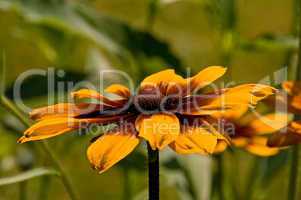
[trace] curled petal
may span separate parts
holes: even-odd
[[[90,145],[87,151],[87,156],[92,166],[96,169],[101,173],[107,170],[126,156],[133,151],[135,147],[139,144],[139,140],[135,134],[131,132],[126,132],[118,131],[113,133],[108,133],[100,137],[94,142]]]
[[[139,136],[147,140],[153,150],[157,149],[161,150],[166,146],[172,142],[178,137],[180,130],[180,126],[178,118],[174,115],[173,114],[169,114],[157,113],[159,114],[147,115],[140,115],[137,119],[135,123],[136,124],[136,128],[139,132]]]
[[[124,98],[127,99],[131,96],[130,90],[126,87],[122,85],[118,84],[113,84],[111,85],[105,89],[105,92],[110,93],[112,93]]]

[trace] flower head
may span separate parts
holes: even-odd
[[[249,152],[255,155],[260,156],[273,156],[279,152],[279,148],[267,146],[268,136],[275,133],[286,126],[288,122],[288,118],[287,114],[278,113],[274,113],[268,114],[261,116],[257,116],[253,113],[244,114],[241,118],[236,118],[237,116],[241,116],[241,114],[248,110],[244,108],[237,111],[236,114],[233,113],[230,118],[221,120],[223,121],[220,122],[224,123],[225,130],[229,129],[230,133],[231,142],[235,147],[244,149]],[[219,153],[224,151],[228,145],[223,141],[218,141],[218,145],[216,146],[215,153]]]
[[[203,70],[193,77],[185,79],[178,75],[172,70],[165,70],[151,75],[143,80],[136,94],[132,94],[129,89],[121,85],[115,84],[108,87],[104,92],[116,94],[119,99],[111,99],[95,91],[84,89],[72,93],[73,98],[79,99],[86,98],[96,99],[100,103],[65,103],[37,109],[31,113],[31,118],[39,121],[24,132],[24,136],[19,139],[21,143],[29,141],[43,139],[59,135],[77,129],[82,128],[83,124],[88,125],[92,124],[105,125],[113,123],[117,126],[94,140],[88,149],[87,154],[89,160],[93,167],[102,173],[129,154],[139,143],[142,138],[148,141],[152,149],[161,150],[168,146],[178,153],[183,154],[195,153],[202,154],[214,153],[218,140],[227,140],[225,136],[215,129],[210,120],[212,115],[231,112],[241,106],[254,106],[258,102],[274,92],[273,88],[265,85],[255,84],[246,84],[231,88],[222,89],[200,95],[196,95],[193,93],[207,86],[220,77],[227,71],[224,67],[212,66]]]

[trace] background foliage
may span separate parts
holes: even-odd
[[[276,80],[274,72],[287,65],[290,73],[295,65],[297,42],[295,38],[296,30],[296,2],[292,0],[175,0],[61,0],[0,0],[0,49],[5,55],[8,68],[6,95],[11,98],[13,83],[22,72],[34,68],[45,69],[53,67],[67,71],[64,77],[57,77],[57,81],[72,81],[91,80],[97,84],[97,71],[115,68],[123,70],[130,74],[137,82],[147,75],[169,67],[184,75],[188,66],[194,73],[209,65],[230,65],[229,78],[236,83],[242,83],[259,81],[268,76],[272,82]],[[160,155],[162,160],[161,181],[162,199],[217,199],[217,186],[222,178],[223,190],[227,199],[285,199],[288,171],[286,163],[290,160],[286,151],[272,158],[258,158],[238,149],[231,149],[222,156],[223,167],[222,174],[217,170],[219,157],[179,156],[167,150]],[[85,152],[91,136],[66,135],[50,140],[50,145],[58,154],[68,172],[71,176],[82,199],[145,199],[147,181],[145,152],[144,143],[141,148],[112,169],[101,175],[90,169]],[[25,178],[14,176],[24,171],[50,165],[43,153],[32,144],[18,145],[16,141],[24,127],[12,116],[0,108],[0,177],[12,176],[16,182]],[[56,176],[41,176],[34,171],[30,175],[31,179],[26,183],[27,194],[19,184],[0,184],[0,200],[24,198],[33,199],[67,199],[64,189]],[[22,89],[22,94],[27,104],[33,107],[41,106],[47,104],[47,81],[45,77],[35,77],[26,81]],[[47,169],[39,169],[44,173],[49,175]],[[123,80],[113,80],[109,77],[108,82]]]

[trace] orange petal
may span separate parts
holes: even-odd
[[[34,120],[39,120],[47,118],[62,117],[73,117],[87,113],[92,112],[96,110],[100,111],[107,108],[112,108],[112,107],[104,105],[99,104],[85,103],[80,103],[76,104],[70,103],[61,103],[53,105],[39,108],[37,108],[30,112],[30,118]]]
[[[142,90],[145,88],[153,87],[158,88],[159,92],[164,95],[177,94],[182,94],[185,89],[187,81],[183,78],[175,73],[175,71],[171,69],[169,69],[151,75],[147,77],[142,81],[140,90]]]
[[[267,138],[265,137],[254,137],[250,139],[250,143],[244,148],[251,153],[256,155],[265,157],[270,156],[276,155],[279,151],[279,148],[275,148],[269,147],[267,145]]]
[[[218,66],[211,66],[206,68],[201,71],[196,75],[188,79],[189,80],[189,84],[190,90],[191,92],[195,90],[195,89],[199,89],[204,87],[210,84],[225,74],[226,70],[226,68]]]
[[[240,109],[242,106],[247,105],[252,106],[257,104],[261,100],[274,93],[275,89],[271,87],[266,85],[256,84],[246,84],[240,85],[235,87],[222,90],[221,94],[211,95],[199,102],[196,100],[193,105],[193,106],[187,114],[198,115],[206,115],[215,113],[219,114],[227,114],[224,112],[229,112],[229,111],[233,112],[233,110]]]
[[[289,81],[285,81],[282,83],[282,87],[288,94],[293,95],[297,95],[301,94],[301,83],[299,82]]]
[[[146,85],[158,85],[163,83],[167,83],[173,79],[175,75],[175,73],[173,69],[167,69],[169,70],[164,70],[153,74],[147,77],[141,82],[141,86]]]
[[[273,114],[268,114],[259,118],[257,118],[250,122],[248,126],[254,134],[267,134],[275,132],[285,127],[288,123],[288,115],[283,113],[271,113]]]
[[[125,133],[121,131],[118,131],[114,133],[109,133],[104,135],[100,137],[94,142],[90,145],[87,151],[87,156],[92,166],[96,169],[101,173],[107,170],[126,156],[133,151],[135,147],[139,144],[139,140],[135,134],[130,132]]]
[[[74,98],[80,99],[87,98],[101,100],[105,97],[98,92],[94,90],[88,89],[80,89],[80,90],[72,92],[71,93],[71,97]]]
[[[224,141],[222,140],[218,140],[218,142],[214,150],[214,153],[221,153],[225,151],[228,146],[228,144]]]
[[[234,105],[229,108],[230,109],[223,111],[225,112],[212,112],[212,117],[217,118],[223,118],[228,120],[235,121],[239,119],[248,111],[249,107],[248,105],[244,105],[238,106],[239,105]]]
[[[293,112],[294,113],[300,114],[301,108],[301,82],[286,81],[282,83],[283,90],[284,89],[289,95],[288,100],[290,108]],[[285,99],[286,101],[286,98]]]
[[[245,147],[248,143],[248,139],[247,137],[243,137],[237,136],[239,137],[235,137],[231,139],[231,143],[235,146],[239,148]]]
[[[71,97],[77,99],[94,99],[99,100],[108,105],[116,107],[124,105],[125,102],[124,101],[116,100],[111,100],[108,98],[104,96],[98,92],[94,90],[86,89],[81,89],[77,91],[71,93]]]
[[[187,154],[196,153],[205,154],[209,154],[213,153],[216,147],[217,143],[217,136],[213,134],[209,131],[204,128],[200,127],[185,127],[175,141],[170,144],[170,147],[175,151],[180,154]]]
[[[118,84],[113,84],[111,85],[105,89],[105,92],[110,93],[112,93],[124,98],[127,99],[131,96],[130,90],[126,87],[122,85]]]
[[[42,120],[37,123],[33,125],[24,132],[24,136],[19,139],[18,142],[21,143],[27,142],[29,141],[40,140],[56,136],[70,131],[75,129],[79,122],[80,121],[75,119],[69,118],[54,118],[52,119]]]
[[[301,142],[301,122],[299,121],[293,121],[295,122],[291,122],[286,129],[280,131],[274,134],[269,138],[268,142],[268,146],[273,147],[282,147],[292,145],[300,144]],[[283,132],[284,131],[286,132]]]
[[[301,94],[297,95],[299,96],[293,96],[290,98],[289,99],[290,109],[294,111],[294,113],[301,114],[300,111],[301,113]]]
[[[178,137],[180,130],[180,126],[178,118],[174,115],[173,114],[169,114],[157,113],[159,114],[147,115],[140,115],[137,119],[135,123],[136,124],[136,128],[139,132],[139,136],[147,140],[153,150],[157,149],[161,150],[166,146],[172,142]]]
[[[83,128],[90,124],[94,123],[99,124],[106,124],[114,122],[119,120],[122,116],[111,116],[113,117],[95,118],[82,118],[84,119],[68,118],[64,117],[58,118],[46,118],[37,122],[37,123],[28,128],[24,133],[24,136],[19,139],[18,142],[22,143],[30,141],[39,140],[40,140],[56,136],[76,129]]]
[[[175,74],[172,80],[169,81],[168,86],[166,90],[165,96],[166,95],[184,96],[186,96],[187,95],[189,91],[187,91],[187,87],[189,83],[187,79],[185,79],[181,76]]]

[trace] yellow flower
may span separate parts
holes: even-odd
[[[218,140],[225,140],[224,136],[215,129],[207,120],[214,114],[232,112],[240,105],[256,105],[261,100],[274,92],[274,88],[264,85],[248,84],[220,90],[202,95],[193,95],[196,91],[207,86],[220,77],[227,71],[224,67],[212,66],[203,70],[193,77],[185,79],[178,75],[172,70],[165,70],[151,75],[143,80],[136,95],[131,93],[128,88],[115,84],[108,87],[105,92],[120,96],[116,101],[94,91],[83,89],[73,93],[72,96],[79,99],[88,98],[99,100],[98,104],[88,103],[64,103],[34,110],[31,114],[31,118],[39,121],[24,132],[24,136],[19,139],[21,143],[29,141],[43,139],[81,128],[83,124],[93,124],[104,125],[113,123],[118,126],[98,138],[88,147],[87,156],[93,167],[102,173],[129,154],[139,143],[142,138],[148,141],[152,149],[157,149],[161,150],[168,146],[178,153],[183,154],[191,153],[208,154],[213,153]]]
[[[229,134],[231,138],[231,142],[235,147],[242,148],[249,152],[258,156],[271,156],[276,154],[279,152],[279,148],[269,147],[267,144],[268,136],[275,133],[286,126],[288,122],[288,115],[280,113],[273,113],[258,117],[252,113],[243,115],[249,108],[243,106],[242,109],[231,113],[224,117],[222,121],[224,127],[229,128],[232,133],[233,134]],[[221,153],[226,149],[228,145],[223,141],[221,139],[215,149],[215,153]],[[229,126],[233,126],[232,128]]]

